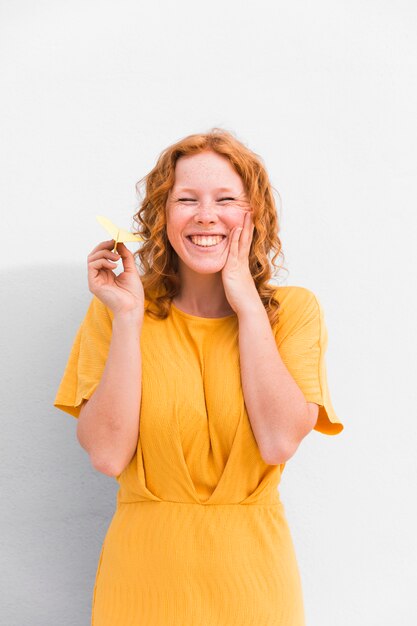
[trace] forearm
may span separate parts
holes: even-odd
[[[77,426],[77,437],[81,445],[88,453],[95,468],[110,475],[118,475],[131,459],[136,449],[139,432],[142,366],[140,347],[140,335],[142,327],[143,315],[132,314],[127,316],[113,318],[112,334],[107,361],[99,384],[90,399],[82,406]]]
[[[258,303],[254,303],[250,308],[238,313],[239,327],[239,346],[242,387],[246,406],[254,435],[263,458],[267,463],[276,464],[286,462],[294,453],[303,437],[308,433],[307,404],[303,394],[281,359],[267,313],[260,298]]]

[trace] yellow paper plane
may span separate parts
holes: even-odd
[[[112,251],[117,253],[117,242],[124,242],[143,241],[141,235],[136,235],[124,229],[118,227],[114,224],[106,217],[97,215],[96,218],[97,220],[105,229],[112,237],[115,241],[114,247]]]

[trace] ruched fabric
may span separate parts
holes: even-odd
[[[285,465],[267,465],[261,457],[245,406],[239,369],[238,320],[235,314],[220,318],[202,318],[183,312],[173,305],[166,320],[155,320],[145,314],[140,340],[142,359],[142,388],[139,435],[136,453],[122,473],[115,478],[119,484],[116,507],[102,546],[92,598],[91,626],[305,626],[302,587],[293,542],[278,488]],[[332,406],[327,381],[325,358],[328,337],[322,308],[316,296],[306,288],[294,286],[276,287],[280,304],[280,319],[273,332],[281,357],[308,401],[319,403],[319,416],[315,430],[333,436],[344,429]],[[53,405],[78,419],[82,398],[90,398],[100,381],[111,342],[113,313],[94,295],[73,343],[64,373]]]

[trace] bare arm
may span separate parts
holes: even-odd
[[[254,435],[265,462],[269,464],[278,464],[286,462],[295,452],[301,441],[311,430],[317,421],[318,405],[311,403],[307,403],[302,392],[289,372],[279,353],[265,309],[261,301],[257,306],[239,313],[239,341],[240,363],[243,393]]]
[[[239,350],[242,390],[252,430],[262,457],[267,464],[283,464],[295,453],[301,441],[312,429],[316,423],[319,409],[318,405],[307,402],[302,391],[281,358],[266,310],[257,290],[249,265],[249,253],[255,226],[252,208],[243,212],[243,222],[234,228],[230,240],[227,260],[222,270],[222,281],[228,301],[237,314],[239,329]]]
[[[77,438],[80,444],[88,453],[95,469],[111,476],[118,476],[135,454],[138,439],[141,396],[141,379],[142,371],[140,345],[140,335],[144,315],[136,313],[124,313],[114,317],[112,335],[108,357],[100,383],[89,400],[82,405],[77,426]]]
[[[117,253],[112,251],[114,240],[108,240],[98,244],[87,257],[88,277],[89,290],[113,312],[111,340],[105,366],[98,385],[89,400],[83,404],[80,410],[77,427],[77,437],[80,444],[88,453],[93,467],[102,472],[111,476],[118,476],[133,457],[138,443],[141,396],[142,364],[140,346],[140,338],[144,316],[144,291],[132,254],[122,242],[117,244]],[[116,276],[112,271],[118,258],[122,259],[124,271]]]

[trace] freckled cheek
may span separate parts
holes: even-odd
[[[174,223],[167,225],[166,231],[167,233],[167,239],[175,245],[175,247],[179,243],[183,243],[183,236],[182,232],[184,227],[182,226],[184,225],[178,225]]]
[[[228,226],[230,230],[237,226],[241,226],[243,225],[245,213],[240,209],[235,208],[229,211],[227,216],[224,216],[224,221]]]

